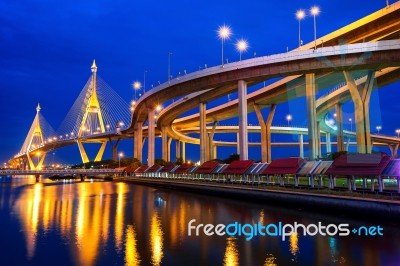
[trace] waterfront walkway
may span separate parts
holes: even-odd
[[[389,197],[376,194],[365,194],[358,192],[354,192],[331,190],[324,188],[304,189],[274,186],[252,186],[240,184],[218,183],[214,183],[189,180],[175,180],[160,178],[124,177],[116,177],[113,181],[120,182],[127,182],[144,185],[148,185],[168,189],[172,189],[205,194],[222,197],[226,197],[243,200],[249,200],[267,204],[280,204],[289,206],[302,208],[307,207],[315,208],[319,211],[324,211],[337,210],[344,213],[349,213],[355,215],[361,214],[366,215],[392,217],[400,218],[400,199],[396,192]]]

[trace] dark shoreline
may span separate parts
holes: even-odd
[[[299,208],[319,212],[324,212],[332,214],[333,210],[351,216],[363,216],[369,219],[382,218],[400,218],[400,202],[387,200],[350,197],[331,195],[324,195],[293,191],[281,191],[262,189],[256,187],[236,186],[198,182],[191,182],[175,180],[153,179],[145,178],[123,177],[114,177],[114,181],[121,182],[126,182],[155,187],[160,188],[184,191],[193,193],[204,194],[220,197],[231,198],[231,199],[256,202],[265,201],[291,208]]]

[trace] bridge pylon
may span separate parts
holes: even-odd
[[[45,142],[41,125],[40,112],[41,108],[39,103],[36,109],[37,112],[33,122],[30,130],[24,144],[23,148],[26,155],[30,170],[39,170],[41,169],[46,156],[46,152],[40,151],[39,147],[44,146]],[[37,161],[35,165],[34,157],[37,157]]]
[[[107,140],[86,139],[84,138],[85,134],[101,133],[105,132],[104,120],[102,115],[101,106],[97,94],[97,81],[96,77],[97,71],[97,67],[94,59],[91,68],[92,74],[91,81],[90,94],[85,111],[82,118],[78,133],[78,138],[77,143],[82,160],[83,164],[89,162],[89,159],[83,145],[85,143],[100,143],[101,145],[94,160],[95,161],[100,161],[103,155],[107,144]]]

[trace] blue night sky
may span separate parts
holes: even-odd
[[[205,65],[212,66],[220,63],[221,44],[216,32],[217,27],[225,23],[231,26],[234,36],[225,45],[225,56],[231,61],[238,60],[239,56],[234,47],[235,41],[242,37],[249,41],[250,49],[243,55],[244,59],[252,57],[255,51],[258,56],[283,52],[297,47],[298,22],[295,17],[296,9],[308,9],[315,4],[322,10],[317,19],[317,36],[322,36],[385,6],[385,0],[363,1],[276,1],[189,1],[177,0],[171,1],[137,0],[94,1],[82,0],[78,1],[20,0],[0,2],[0,104],[1,123],[0,162],[5,162],[19,151],[35,115],[36,104],[40,102],[43,114],[53,127],[57,129],[91,74],[90,69],[92,60],[96,59],[99,75],[121,96],[128,102],[133,98],[132,82],[136,80],[143,81],[143,73],[146,68],[146,87],[167,80],[168,51],[172,51],[171,72],[174,77],[185,69],[190,73]],[[372,104],[371,129],[380,124],[384,134],[392,134],[400,124],[398,117],[399,108],[396,103],[398,82],[373,94]],[[294,113],[293,124],[305,125],[305,99],[300,99],[279,106],[273,124],[285,124],[286,113]],[[61,162],[80,162],[78,150],[76,146],[55,152]],[[302,38],[305,44],[313,40],[313,20],[308,16],[302,23]],[[120,146],[128,156],[132,156],[132,140]],[[235,149],[220,149],[218,158],[227,157]],[[188,159],[197,160],[199,156],[193,146],[193,153],[187,152]],[[249,116],[250,123],[256,123],[254,114]],[[254,150],[256,160],[260,157],[259,152]],[[351,113],[350,104],[344,110]],[[155,157],[162,157],[158,150]],[[255,140],[259,136],[249,136]],[[105,157],[111,157],[109,152]]]

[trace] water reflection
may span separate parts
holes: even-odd
[[[18,237],[12,238],[6,249],[0,250],[0,255],[9,253],[19,249],[20,264],[26,264],[30,262],[63,265],[187,265],[191,264],[208,265],[286,265],[290,264],[307,265],[343,264],[354,265],[361,263],[368,265],[395,265],[400,259],[400,233],[397,226],[388,224],[381,224],[385,229],[385,236],[380,238],[334,237],[317,236],[313,237],[293,235],[284,242],[278,237],[267,237],[257,236],[247,242],[244,237],[195,236],[189,237],[187,233],[187,223],[192,219],[196,219],[196,223],[227,224],[236,221],[243,224],[259,222],[265,226],[270,223],[291,223],[295,221],[305,224],[321,222],[325,224],[346,222],[356,225],[362,224],[367,225],[365,221],[350,220],[346,218],[319,215],[293,210],[252,203],[158,189],[122,183],[83,182],[69,183],[43,183],[18,185],[0,182],[0,218],[0,236],[7,230],[13,231],[15,236],[23,234],[23,243]],[[5,226],[4,221],[12,220],[13,228]],[[4,264],[19,264],[12,261]],[[22,252],[20,246],[27,246]]]
[[[161,223],[159,218],[156,212],[154,212],[151,219],[150,241],[150,246],[152,254],[151,259],[152,265],[160,265],[163,257],[163,233],[161,227]]]
[[[272,254],[268,254],[266,259],[263,265],[266,266],[277,266],[278,264],[276,263],[276,259]]]
[[[228,237],[226,240],[226,246],[224,258],[224,266],[234,266],[239,265],[239,254],[236,243],[236,238],[232,237]]]
[[[296,256],[299,251],[298,240],[298,236],[299,238],[298,234],[294,233],[293,232],[290,236],[289,243],[290,241],[290,251],[293,256],[296,257]]]
[[[126,231],[126,239],[125,260],[125,265],[129,266],[133,266],[140,265],[140,258],[139,253],[137,247],[137,239],[135,229],[133,225],[128,225]]]

